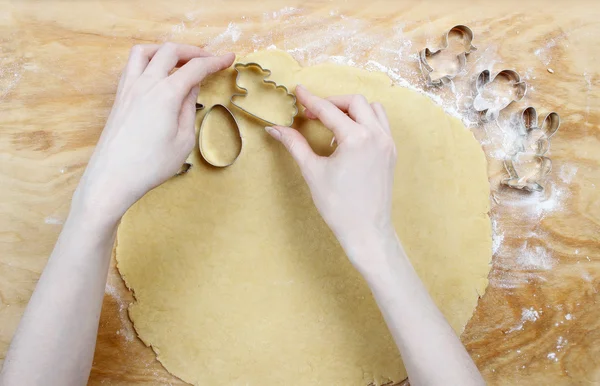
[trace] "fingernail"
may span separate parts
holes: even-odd
[[[280,140],[281,138],[281,133],[276,129],[272,127],[268,126],[264,128],[265,129],[269,135],[270,135],[277,140]]]
[[[192,93],[193,98],[194,100],[198,97],[199,91],[199,86],[194,86],[191,91]]]
[[[302,84],[297,84],[296,88],[306,89],[305,88]]]

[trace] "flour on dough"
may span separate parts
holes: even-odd
[[[350,263],[312,204],[311,196],[294,162],[284,148],[265,133],[264,125],[229,104],[229,98],[235,92],[235,73],[231,68],[204,81],[199,101],[208,107],[218,103],[227,105],[237,116],[245,146],[234,165],[220,170],[209,166],[193,154],[195,168],[153,190],[129,210],[118,229],[117,266],[137,300],[128,311],[140,338],[152,347],[167,370],[189,383],[200,385],[368,385],[402,380],[406,375],[398,352],[366,284]],[[419,275],[456,332],[461,333],[486,288],[491,254],[491,226],[487,213],[489,188],[484,154],[471,132],[424,96],[404,88],[394,87],[384,74],[330,64],[303,68],[284,52],[272,51],[253,53],[242,61],[257,62],[272,71],[271,79],[291,90],[299,83],[321,96],[362,92],[370,101],[379,101],[386,107],[397,148],[398,158],[394,190],[393,217],[398,234]],[[331,133],[318,122],[307,120],[300,114],[294,123],[319,154],[328,155]],[[268,114],[270,105],[260,107]]]

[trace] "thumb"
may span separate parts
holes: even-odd
[[[302,169],[308,161],[317,157],[308,143],[304,136],[294,129],[289,127],[279,126],[275,126],[271,127],[265,127],[265,129],[273,138],[282,143],[300,167]]]

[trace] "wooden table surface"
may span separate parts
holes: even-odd
[[[385,1],[251,1],[166,1],[24,1],[0,4],[0,364],[18,322],[68,212],[70,198],[92,152],[111,107],[119,73],[133,44],[168,40],[203,45],[216,52],[233,51],[240,55],[260,49],[275,48],[286,50],[305,65],[331,61],[387,72],[396,83],[425,90],[414,54],[427,45],[439,45],[441,35],[456,23],[472,26],[478,50],[469,57],[467,72],[456,78],[454,87],[426,91],[449,111],[462,117],[483,145],[489,164],[494,232],[494,254],[489,287],[461,338],[490,384],[575,385],[600,384],[600,116],[599,106],[600,12],[594,1],[521,1],[483,2],[471,1],[423,2],[405,0]],[[472,96],[466,91],[477,72],[486,69],[514,68],[523,75],[530,88],[525,99],[511,108],[507,115],[531,104],[542,113],[554,110],[560,114],[563,124],[553,139],[550,153],[554,167],[543,193],[527,194],[500,187],[507,126],[478,123],[469,104]],[[90,384],[177,384],[182,382],[166,372],[136,336],[125,313],[130,297],[113,266],[110,270]]]

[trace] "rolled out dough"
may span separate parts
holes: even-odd
[[[232,68],[205,80],[198,100],[208,107],[218,102],[230,106],[240,124],[244,147],[236,163],[225,169],[210,168],[195,153],[193,169],[153,190],[129,210],[118,229],[117,266],[136,299],[128,311],[141,340],[152,347],[167,370],[189,383],[200,385],[368,385],[402,380],[406,375],[398,352],[366,284],[352,266],[312,204],[310,194],[295,164],[284,148],[265,133],[263,124],[229,105],[229,97],[236,92]],[[329,64],[303,68],[284,52],[270,51],[253,53],[242,61],[257,62],[272,71],[271,79],[291,90],[299,83],[321,96],[362,92],[370,101],[379,101],[386,107],[397,147],[398,159],[394,189],[393,216],[399,236],[419,275],[456,332],[461,333],[486,287],[491,255],[491,232],[485,157],[477,141],[465,127],[424,96],[404,88],[392,86],[385,74]],[[308,121],[300,113],[294,124],[322,156],[330,153],[331,133],[316,121]],[[265,103],[260,108],[267,112],[272,107]]]

